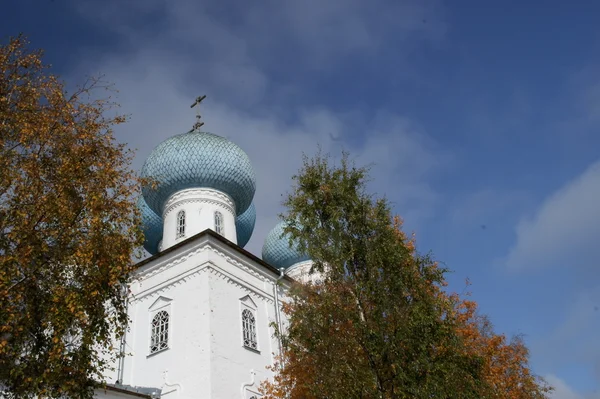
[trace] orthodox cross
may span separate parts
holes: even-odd
[[[197,97],[195,101],[191,106],[191,108],[197,107],[196,122],[194,125],[192,130],[194,130],[199,131],[199,130],[204,124],[205,123],[200,121],[201,117],[200,112],[200,103],[206,98],[206,94],[201,96]]]

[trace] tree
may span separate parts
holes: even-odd
[[[127,320],[123,287],[132,268],[132,257],[142,242],[133,195],[138,184],[130,168],[132,154],[121,144],[116,144],[111,127],[125,121],[121,115],[106,116],[114,105],[109,99],[93,99],[97,89],[108,88],[95,78],[68,97],[63,83],[43,64],[41,51],[29,51],[24,37],[16,37],[0,47],[0,384],[8,397],[23,398],[37,397],[91,397],[109,362],[114,337],[123,333]]]
[[[353,166],[345,154],[339,167],[330,166],[328,158],[320,155],[311,160],[306,159],[300,173],[294,177],[295,187],[284,203],[288,209],[286,233],[314,260],[314,271],[325,273],[322,284],[294,286],[284,310],[290,319],[287,332],[280,332],[285,351],[275,383],[265,385],[267,397],[360,398],[480,398],[485,387],[482,381],[483,359],[477,354],[463,350],[462,338],[456,333],[457,322],[450,299],[442,291],[445,270],[427,256],[417,255],[413,241],[402,234],[400,219],[392,217],[390,207],[386,199],[374,199],[366,193],[365,185],[368,169]]]
[[[468,352],[480,354],[484,360],[484,378],[493,393],[492,397],[512,399],[538,399],[547,398],[549,393],[554,390],[545,381],[531,372],[528,360],[529,351],[520,336],[515,336],[508,342],[505,336],[494,333],[492,324],[488,317],[477,312],[477,304],[473,301],[460,299],[457,294],[452,294],[452,299],[456,304],[455,308],[459,323],[458,332],[463,338]]]
[[[428,256],[416,252],[414,239],[408,239],[401,229],[401,219],[392,216],[389,202],[375,198],[365,192],[368,169],[354,166],[345,153],[339,166],[331,165],[328,157],[320,154],[312,159],[305,158],[303,167],[294,178],[295,184],[291,193],[283,203],[288,207],[286,234],[314,261],[313,272],[322,273],[321,282],[314,284],[295,284],[282,308],[290,321],[285,331],[276,332],[283,344],[283,352],[274,368],[276,374],[274,382],[263,382],[263,392],[267,398],[495,398],[498,391],[491,383],[489,353],[466,332],[473,327],[478,333],[480,325],[473,324],[472,304],[444,291],[446,269],[442,268]],[[506,371],[513,370],[507,362]],[[498,373],[494,379],[503,379]]]

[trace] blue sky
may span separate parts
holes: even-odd
[[[452,289],[462,290],[464,278],[470,278],[472,294],[502,333],[523,334],[531,350],[534,370],[556,386],[555,399],[600,398],[600,266],[600,206],[600,35],[598,2],[530,1],[326,0],[235,2],[231,1],[175,0],[117,1],[23,0],[5,5],[0,32],[2,38],[24,32],[36,47],[44,48],[55,71],[71,84],[81,82],[86,75],[101,73],[120,90],[118,99],[131,121],[116,132],[119,139],[138,149],[134,167],[139,168],[153,147],[167,137],[189,130],[195,119],[188,106],[198,94],[208,94],[203,113],[207,129],[230,138],[242,146],[253,161],[258,177],[256,230],[248,248],[259,255],[265,235],[276,222],[282,194],[290,187],[290,176],[299,168],[302,152],[313,155],[318,144],[334,154],[345,148],[362,164],[374,163],[372,189],[393,201],[396,211],[405,218],[407,230],[416,232],[420,251],[430,251],[454,271],[449,277]]]

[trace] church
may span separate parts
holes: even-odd
[[[316,277],[307,275],[312,261],[290,245],[289,239],[283,236],[283,224],[279,224],[267,235],[260,258],[244,249],[253,232],[256,216],[253,200],[256,188],[255,172],[248,156],[238,145],[218,135],[202,131],[199,120],[191,131],[172,137],[157,145],[146,160],[142,169],[142,177],[154,182],[143,185],[138,204],[142,214],[145,237],[144,247],[152,256],[138,263],[130,281],[128,302],[129,330],[116,347],[124,355],[107,378],[108,387],[96,390],[97,398],[260,399],[259,386],[262,381],[274,377],[269,369],[281,348],[278,339],[274,337],[274,325],[285,326],[286,321],[281,311],[281,304],[290,283]]]

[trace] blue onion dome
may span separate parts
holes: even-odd
[[[245,212],[237,217],[235,221],[237,242],[237,246],[243,247],[247,244],[251,237],[255,226],[256,216],[256,211],[254,203],[252,203]]]
[[[264,261],[277,268],[287,268],[299,262],[306,261],[310,259],[307,255],[300,253],[296,245],[290,246],[289,239],[289,235],[283,236],[283,229],[285,225],[285,221],[281,221],[269,232],[265,240],[262,251],[262,258]]]
[[[142,169],[141,177],[155,180],[156,187],[146,184],[141,190],[148,205],[156,214],[161,215],[165,204],[169,196],[178,191],[190,188],[211,188],[228,194],[234,200],[237,216],[243,214],[251,204],[256,188],[255,172],[246,153],[237,145],[225,138],[209,133],[194,130],[190,132],[174,136],[164,141],[155,148],[147,159]]]
[[[149,207],[141,195],[136,203],[140,211],[141,215],[142,228],[145,238],[143,246],[149,253],[153,255],[159,252],[158,247],[163,235],[163,223],[161,218],[151,209]]]

